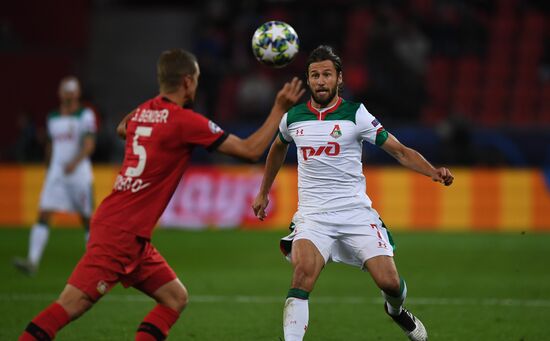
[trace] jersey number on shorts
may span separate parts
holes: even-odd
[[[140,136],[147,137],[151,136],[152,132],[152,127],[138,126],[135,131],[135,136],[134,134],[132,149],[133,153],[139,157],[138,163],[136,167],[128,167],[126,170],[125,175],[129,177],[139,177],[143,173],[147,159],[147,155],[145,147],[139,144],[138,140]]]

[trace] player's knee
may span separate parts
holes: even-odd
[[[62,294],[57,301],[65,310],[69,316],[70,320],[75,320],[83,314],[92,307],[94,303],[88,296],[84,294],[76,296],[74,295],[67,295]]]
[[[184,286],[181,291],[178,295],[177,300],[178,309],[176,310],[180,312],[184,310],[188,303],[189,299],[188,293],[186,288]]]
[[[180,286],[177,290],[173,291],[168,302],[165,302],[166,305],[172,309],[178,312],[182,312],[184,310],[188,303],[189,298],[188,297],[188,292],[184,285]]]
[[[38,223],[47,226],[49,223],[51,215],[51,212],[47,211],[40,211],[38,217]]]

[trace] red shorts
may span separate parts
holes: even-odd
[[[122,230],[92,223],[90,238],[86,251],[68,279],[68,283],[85,292],[92,300],[96,301],[109,291],[113,286],[120,282],[126,287],[133,287],[149,295],[153,294],[161,286],[177,278],[175,273],[156,249],[148,240]]]

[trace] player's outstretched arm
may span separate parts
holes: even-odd
[[[255,162],[262,156],[276,132],[280,121],[285,112],[297,102],[303,95],[305,91],[302,87],[302,81],[295,76],[292,81],[286,83],[278,93],[270,113],[266,120],[260,128],[246,139],[242,139],[235,135],[231,134],[228,137],[217,149],[217,151],[233,156]]]
[[[447,186],[452,185],[454,178],[449,169],[444,167],[436,168],[431,165],[422,155],[413,149],[405,146],[396,139],[392,134],[388,134],[388,138],[381,147],[383,149],[399,161],[404,166],[427,176],[431,177],[433,181],[439,182]]]
[[[283,164],[288,148],[288,144],[283,143],[279,138],[276,138],[271,147],[267,157],[263,180],[258,193],[252,205],[253,211],[258,218],[263,221],[266,216],[265,210],[269,204],[268,195],[277,174]]]
[[[126,137],[126,132],[127,122],[134,113],[134,111],[132,111],[123,118],[119,124],[118,124],[116,129],[117,135],[123,139],[127,138]]]

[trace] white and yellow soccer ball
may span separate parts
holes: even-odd
[[[283,67],[289,64],[295,57],[299,49],[299,40],[296,31],[287,23],[280,21],[269,21],[257,28],[252,39],[252,47],[253,53],[257,60],[263,64],[277,68]]]

